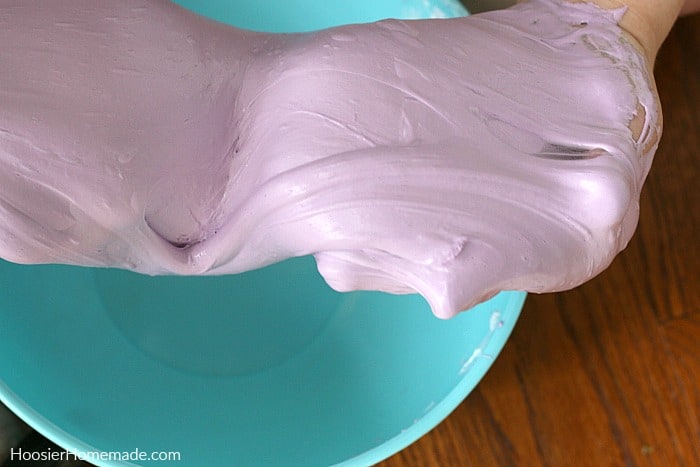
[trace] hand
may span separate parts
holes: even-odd
[[[607,11],[540,0],[480,16],[439,21],[385,22],[332,29],[312,34],[278,36],[250,33],[210,23],[163,1],[90,2],[86,0],[67,0],[0,10],[0,42],[11,45],[0,50],[0,86],[8,97],[0,112],[0,256],[22,263],[54,262],[127,268],[146,273],[211,274],[242,272],[293,256],[313,254],[325,279],[338,290],[371,289],[400,293],[419,291],[440,317],[448,317],[506,288],[543,292],[571,288],[603,270],[630,239],[638,217],[637,202],[660,132],[660,114],[644,57]]]

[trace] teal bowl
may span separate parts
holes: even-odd
[[[216,277],[148,277],[124,271],[60,266],[21,266],[0,261],[0,400],[39,432],[57,444],[97,465],[261,466],[370,465],[396,453],[432,429],[465,398],[486,372],[512,331],[526,295],[521,292],[505,292],[448,322],[433,317],[426,302],[419,296],[395,296],[372,292],[336,293],[327,287],[317,272],[312,257],[302,257],[241,275]],[[267,0],[263,9],[257,0],[182,0],[177,2],[202,14],[245,28],[270,31],[298,31],[391,17],[411,18],[467,14],[458,3],[447,0],[372,0],[344,2],[321,0]],[[171,461],[147,459],[159,451]]]

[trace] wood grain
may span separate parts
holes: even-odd
[[[473,393],[444,422],[418,442],[383,463],[381,467],[420,466],[700,466],[700,15],[679,20],[661,51],[655,71],[665,117],[665,133],[642,196],[640,227],[630,244],[609,269],[594,280],[570,292],[529,297],[515,331],[493,367]]]

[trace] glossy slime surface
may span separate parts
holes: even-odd
[[[240,30],[203,19],[165,0],[0,1],[0,248],[0,256],[15,263],[62,263],[125,268],[148,274],[229,274],[257,268],[295,256],[313,254],[325,281],[338,290],[370,289],[424,295],[438,317],[449,317],[504,289],[544,292],[571,288],[599,273],[628,242],[637,224],[639,194],[653,156],[661,122],[643,60],[616,24],[625,11],[554,0],[536,0],[505,10],[465,18],[411,21],[391,20],[300,34],[264,34]],[[636,139],[629,126],[636,115],[644,124]]]

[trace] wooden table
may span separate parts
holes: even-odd
[[[412,446],[380,465],[384,467],[423,466],[700,466],[700,15],[679,20],[662,50],[656,68],[659,91],[665,115],[665,133],[642,197],[640,226],[631,243],[608,270],[589,283],[570,292],[528,297],[521,318],[504,350],[476,390],[442,424]]]

